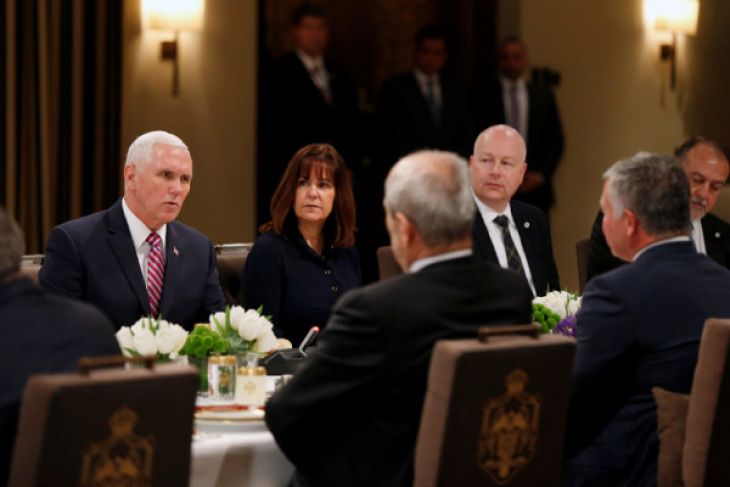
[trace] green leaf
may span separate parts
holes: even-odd
[[[230,313],[231,309],[230,305],[227,305],[225,309],[225,327],[226,335],[231,334],[232,332],[232,328],[230,322]]]
[[[131,354],[134,357],[141,357],[142,355],[140,353],[133,349],[126,347],[124,347],[124,350]]]

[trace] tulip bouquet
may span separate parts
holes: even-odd
[[[188,334],[181,326],[159,319],[148,317],[142,317],[130,327],[124,326],[115,334],[121,350],[127,357],[155,356],[160,360],[166,361],[175,359],[187,340]]]
[[[273,324],[262,314],[262,308],[246,310],[240,306],[226,307],[225,312],[219,312],[210,316],[210,323],[211,329],[217,331],[226,343],[226,353],[233,354],[240,354],[248,352],[266,353],[275,348],[278,340],[273,332]]]
[[[570,336],[575,336],[576,316],[581,304],[581,297],[566,291],[551,291],[544,296],[533,299],[533,317],[534,321],[540,324],[542,333],[555,333]]]

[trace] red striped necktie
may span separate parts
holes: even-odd
[[[147,277],[146,282],[151,314],[155,319],[158,315],[158,309],[162,294],[164,270],[164,258],[162,253],[161,238],[156,232],[151,232],[145,240],[150,246],[150,250],[147,261]]]

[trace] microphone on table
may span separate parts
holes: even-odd
[[[299,352],[303,355],[306,356],[305,348],[311,344],[319,333],[320,330],[318,326],[312,326],[308,332],[303,339],[298,348]]]
[[[294,374],[299,366],[307,356],[305,348],[311,345],[314,340],[319,333],[320,329],[318,326],[312,326],[297,349],[293,348],[278,350],[269,355],[263,359],[262,364],[266,369],[268,375],[273,375]]]

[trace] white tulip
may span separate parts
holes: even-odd
[[[135,335],[149,329],[148,325],[149,319],[147,318],[141,318],[135,322],[130,328],[133,335]]]
[[[581,298],[578,297],[570,301],[569,305],[568,306],[568,314],[571,315],[575,315],[579,311],[581,303]]]
[[[135,346],[132,334],[129,327],[123,327],[116,333],[116,337],[120,348],[125,356],[130,357],[133,355],[127,349],[134,349]]]
[[[176,358],[180,350],[184,345],[187,338],[188,334],[183,328],[178,325],[164,322],[164,326],[162,323],[156,335],[157,349],[160,354],[167,355],[172,359]]]
[[[231,326],[234,330],[238,330],[238,329],[244,318],[246,314],[246,310],[242,307],[237,305],[230,308],[230,322]]]
[[[268,352],[275,348],[277,344],[277,339],[272,330],[270,329],[264,329],[259,335],[255,337],[256,341],[253,348],[257,352]]]
[[[254,310],[247,310],[238,325],[237,329],[239,334],[244,340],[249,341],[254,340],[263,331],[267,329],[268,320],[263,318]]]
[[[147,328],[141,328],[134,333],[133,339],[134,343],[134,348],[139,354],[144,356],[149,355],[157,355],[157,345],[155,335]]]
[[[215,331],[218,331],[218,323],[221,327],[225,327],[225,312],[217,312],[210,315],[209,320],[210,328]]]

